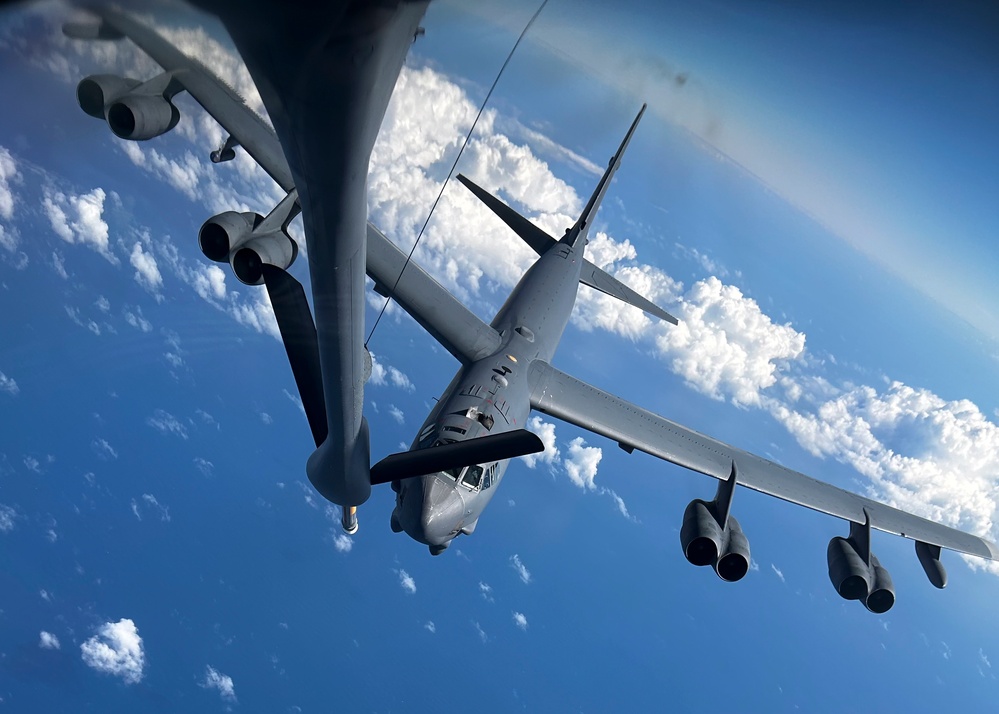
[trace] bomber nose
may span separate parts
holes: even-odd
[[[418,484],[414,478],[405,486],[400,511],[400,522],[407,534],[419,542],[429,545],[445,545],[452,539],[460,527],[464,511],[464,502],[454,482],[435,475],[419,477]]]

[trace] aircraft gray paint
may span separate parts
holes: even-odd
[[[402,61],[401,43],[413,36],[425,4],[394,4],[370,14],[365,3],[338,5],[343,32],[314,29],[338,58],[293,55],[281,68],[301,70],[301,81],[290,90],[271,83],[267,61],[287,37],[247,10],[220,7],[266,101],[277,102],[276,135],[218,78],[124,13],[101,9],[98,22],[67,25],[69,36],[91,39],[131,38],[167,70],[146,83],[107,76],[85,78],[77,88],[81,107],[125,138],[147,139],[174,128],[179,116],[169,99],[186,89],[230,133],[230,140],[212,155],[213,161],[229,159],[238,143],[289,193],[267,217],[230,212],[208,219],[200,234],[201,249],[211,260],[228,260],[241,281],[266,284],[317,446],[306,471],[319,492],[344,508],[344,529],[357,530],[352,507],[365,500],[372,484],[391,482],[397,496],[390,524],[440,554],[458,534],[471,534],[502,479],[511,458],[542,450],[541,441],[523,427],[532,408],[612,439],[628,452],[639,450],[720,480],[714,500],[692,500],[684,514],[680,535],[684,556],[695,565],[712,565],[722,580],[739,581],[750,568],[749,543],[731,509],[738,484],[848,521],[849,536],[832,538],[826,551],[830,578],[838,593],[880,614],[894,604],[894,584],[870,547],[874,528],[915,540],[917,556],[933,586],[947,584],[939,553],[945,548],[997,560],[999,547],[987,540],[831,486],[691,430],[559,371],[551,364],[582,282],[673,323],[677,320],[584,258],[588,230],[645,108],[640,112],[576,223],[558,241],[460,174],[458,178],[540,255],[489,325],[481,321],[369,223],[360,241],[355,236],[364,181],[357,172],[363,154],[365,165],[392,82]],[[355,274],[360,256],[379,293],[391,296],[462,364],[407,452],[391,455],[369,468],[366,423],[360,415],[364,352],[358,327],[364,287]],[[317,322],[313,322],[302,286],[286,272],[297,250],[284,229],[304,203]],[[379,59],[346,79],[322,74],[359,48],[368,47]],[[363,96],[369,88],[377,98],[347,108],[319,99],[328,80],[342,99]],[[309,152],[321,144],[337,157],[327,163]],[[350,214],[335,219],[320,204],[327,201]],[[342,281],[328,277],[344,267]],[[344,147],[357,139],[357,152]]]

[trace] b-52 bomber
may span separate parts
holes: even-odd
[[[332,378],[320,355],[325,333],[336,328],[319,308],[321,298],[363,302],[363,293],[339,292],[332,296],[316,291],[317,274],[330,270],[310,239],[310,266],[317,320],[314,324],[302,286],[286,272],[295,252],[276,250],[287,238],[286,223],[299,211],[305,176],[296,176],[287,198],[267,218],[231,212],[210,219],[201,230],[200,245],[208,259],[230,261],[238,278],[250,284],[266,284],[317,447],[306,468],[310,479],[322,495],[344,508],[344,529],[357,530],[352,507],[363,503],[364,489],[330,488],[330,479],[339,477],[366,485],[390,483],[397,499],[389,521],[393,531],[406,533],[438,556],[459,536],[472,534],[503,479],[512,458],[543,450],[539,438],[524,428],[532,409],[611,439],[630,453],[636,449],[719,480],[712,500],[694,499],[684,511],[680,536],[684,557],[695,566],[711,566],[722,580],[733,582],[745,577],[751,563],[748,540],[731,508],[738,485],[843,519],[850,525],[848,535],[832,537],[827,548],[828,575],[840,597],[861,601],[871,612],[886,613],[896,601],[892,578],[871,549],[871,532],[878,530],[912,539],[920,563],[933,586],[944,588],[948,577],[939,557],[943,548],[994,560],[999,559],[999,545],[825,483],[699,433],[561,372],[552,363],[582,282],[674,325],[678,320],[585,259],[586,237],[644,111],[643,106],[575,223],[557,240],[461,174],[458,179],[539,255],[489,325],[479,319],[369,222],[366,231],[365,269],[379,293],[392,298],[462,364],[424,422],[408,451],[390,455],[369,468],[367,453],[342,476],[330,472],[322,450],[326,438],[340,428],[337,405],[328,404]],[[291,177],[282,149],[286,141],[254,118],[249,108],[202,65],[181,55],[158,35],[125,14],[101,11],[97,26],[67,28],[71,36],[101,38],[127,35],[155,58],[171,61],[167,73],[196,98],[272,177]],[[118,106],[140,87],[166,88],[170,81],[139,82],[101,77],[83,79],[77,92],[82,108],[114,125]],[[91,95],[100,83],[123,91],[98,108]],[[149,102],[171,104],[169,90]],[[293,122],[289,129],[306,131],[312,123]],[[308,135],[296,135],[297,146],[308,145]],[[358,396],[346,389],[341,398],[351,400]],[[238,230],[242,219],[253,230]]]

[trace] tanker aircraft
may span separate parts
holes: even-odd
[[[470,535],[499,486],[512,458],[543,450],[540,438],[523,428],[533,409],[611,439],[627,452],[638,450],[719,480],[713,500],[695,499],[686,507],[679,536],[685,558],[695,566],[711,565],[721,579],[731,582],[745,577],[751,563],[748,539],[731,511],[734,493],[739,485],[843,519],[850,525],[847,537],[833,536],[826,551],[830,579],[842,598],[861,601],[871,612],[884,613],[895,603],[894,583],[871,549],[872,529],[912,538],[921,565],[932,585],[943,589],[948,578],[940,559],[942,547],[997,561],[999,547],[992,542],[827,484],[696,432],[560,371],[551,363],[583,283],[676,325],[678,320],[584,258],[587,238],[597,211],[644,111],[643,106],[576,222],[557,240],[459,173],[458,179],[539,255],[489,325],[478,318],[371,224],[367,223],[366,270],[381,295],[390,296],[462,364],[425,421],[408,451],[390,455],[368,468],[368,454],[349,479],[363,478],[365,485],[389,483],[397,497],[389,524],[440,555],[458,535]],[[335,304],[320,312],[319,299],[362,302],[363,295],[314,291],[317,320],[314,324],[302,286],[285,271],[291,261],[274,246],[290,240],[284,229],[298,207],[299,183],[268,217],[230,212],[208,220],[200,233],[201,250],[212,260],[228,258],[241,281],[266,285],[318,449],[307,465],[309,477],[323,496],[345,507],[343,525],[348,532],[356,531],[353,494],[326,487],[327,467],[320,438],[342,411],[324,400],[322,385],[332,380],[320,355],[330,312],[342,311]],[[159,85],[188,90],[273,177],[290,177],[281,147],[286,145],[229,89],[202,66],[180,54],[156,34],[123,15],[103,11],[98,25],[68,27],[68,34],[98,38],[127,34],[162,64],[173,66]],[[123,99],[114,99],[98,112],[91,85],[126,87],[125,95],[152,84],[105,77],[83,79],[77,92],[82,108],[114,125]],[[313,254],[310,240],[311,279],[331,271],[329,251]],[[171,98],[172,94],[135,94],[129,109]],[[297,117],[290,130],[306,132],[322,120]],[[309,147],[308,133],[295,134],[296,146]],[[215,250],[223,234],[230,253]]]
[[[64,34],[75,39],[108,41],[128,37],[165,70],[146,82],[110,75],[89,76],[78,83],[77,97],[84,112],[106,122],[120,139],[149,140],[174,128],[181,116],[171,100],[185,90],[229,132],[223,145],[208,154],[214,164],[231,160],[240,146],[263,167],[288,196],[266,215],[228,211],[210,218],[199,232],[202,251],[211,260],[230,263],[238,279],[249,285],[265,284],[269,291],[303,290],[285,271],[297,257],[297,244],[287,233],[287,225],[301,212],[303,216],[316,320],[320,327],[317,349],[291,348],[299,342],[317,343],[311,316],[304,320],[300,309],[304,299],[274,305],[289,351],[289,358],[308,413],[316,448],[308,463],[309,480],[324,497],[343,506],[345,529],[356,530],[355,507],[369,498],[369,430],[362,413],[364,385],[372,365],[363,343],[367,175],[372,147],[409,47],[422,30],[419,24],[430,0],[341,0],[288,4],[273,1],[197,0],[198,4],[222,20],[254,81],[274,126],[273,130],[225,83],[126,12],[104,3],[86,7],[95,18],[64,24]],[[274,265],[281,273],[261,269],[264,264]]]

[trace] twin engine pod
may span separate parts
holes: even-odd
[[[271,228],[266,225],[264,217],[256,213],[228,211],[215,216],[205,222],[199,232],[199,244],[204,255],[214,262],[229,262],[237,279],[248,285],[263,285],[263,264],[270,264],[285,270],[297,259],[298,245],[282,227]]]
[[[873,553],[869,551],[869,560],[865,561],[853,538],[833,537],[829,543],[827,550],[827,557],[830,581],[843,599],[862,601],[868,610],[877,614],[882,614],[890,610],[895,601],[894,586],[890,575]]]
[[[130,140],[146,140],[162,135],[176,126],[180,118],[179,110],[173,105],[171,99],[177,90],[169,74],[164,73],[146,83],[113,75],[92,75],[81,80],[77,88],[77,99],[84,112],[93,117],[106,120],[113,133],[120,138]]]
[[[746,575],[750,566],[750,551],[748,541],[735,517],[720,518],[716,517],[716,503],[695,499],[685,509],[680,535],[681,544],[685,558],[694,566],[703,566],[712,565],[718,576],[728,582],[738,581]]]

